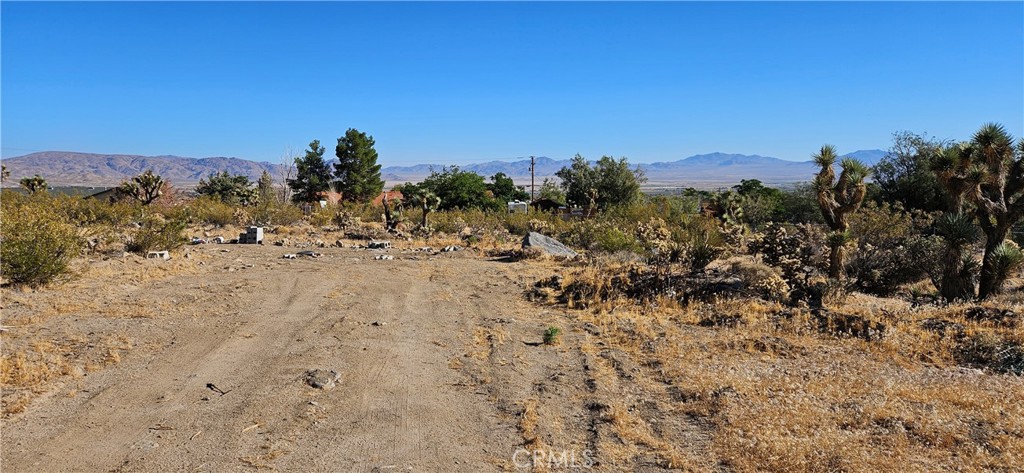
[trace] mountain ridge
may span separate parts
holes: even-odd
[[[254,180],[267,170],[278,182],[284,178],[284,165],[232,157],[193,158],[170,155],[153,156],[55,151],[44,151],[2,160],[11,174],[10,185],[23,177],[40,174],[52,185],[115,185],[150,168],[175,185],[189,186],[213,173],[223,171],[247,176]],[[758,179],[768,184],[785,184],[810,180],[817,169],[812,161],[790,161],[768,156],[715,152],[695,155],[678,160],[635,164],[647,174],[650,186],[698,185],[713,186],[738,182],[742,179]],[[509,161],[497,160],[458,165],[459,169],[475,172],[488,177],[500,172],[512,177],[520,184],[528,183],[530,174],[530,158],[517,158]],[[436,164],[382,167],[382,175],[389,185],[420,180],[430,174],[431,170],[439,170],[450,165]],[[542,156],[536,158],[536,176],[538,182],[554,176],[557,171],[571,163],[571,159],[560,160]],[[885,154],[885,150],[857,150],[842,156],[859,158],[869,166],[876,164]]]

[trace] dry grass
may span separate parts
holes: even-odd
[[[604,448],[605,458],[623,467],[646,454],[654,455],[663,466],[705,469],[715,465],[734,471],[1015,471],[1024,461],[1024,377],[974,369],[963,353],[966,341],[982,336],[1019,343],[1024,337],[1020,294],[1009,294],[984,305],[993,309],[1013,308],[1018,315],[1015,321],[977,320],[964,315],[975,304],[913,309],[908,304],[890,300],[868,300],[858,294],[829,310],[837,316],[856,316],[885,326],[884,337],[868,340],[824,329],[812,313],[757,299],[739,299],[682,306],[669,300],[639,303],[619,297],[584,300],[565,298],[567,305],[588,308],[572,312],[578,323],[598,326],[602,347],[622,351],[641,369],[627,380],[595,355],[591,374],[598,385],[612,393],[624,391],[626,384],[641,388],[643,398],[678,407],[678,412],[663,408],[662,420],[679,415],[705,427],[710,440],[700,457],[678,447],[684,438],[658,431],[638,413],[636,404],[614,403],[608,416],[623,444],[620,449]],[[562,289],[580,281],[597,288],[611,286],[607,268],[583,268],[565,277]],[[926,320],[941,320],[963,329],[955,335],[927,328]],[[697,325],[712,316],[731,323],[709,329]],[[579,348],[592,356],[602,351],[589,343]]]

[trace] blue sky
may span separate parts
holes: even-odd
[[[229,156],[278,162],[288,148],[299,155],[312,138],[322,140],[331,156],[336,140],[351,126],[374,135],[383,165],[469,162],[535,155],[566,159],[574,154],[626,156],[633,162],[669,161],[712,151],[767,155],[804,161],[823,143],[833,143],[842,151],[889,147],[892,132],[907,130],[963,140],[987,120],[1001,122],[1016,136],[1024,135],[1024,3],[266,3],[5,3],[1,4],[0,134],[4,158],[45,150],[202,157]]]

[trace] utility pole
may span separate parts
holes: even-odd
[[[531,176],[531,204],[536,200],[535,197],[535,156],[530,156],[531,162],[530,166]]]

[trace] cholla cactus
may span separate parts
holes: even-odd
[[[828,241],[830,246],[829,277],[835,279],[842,277],[846,248],[850,243],[847,233],[849,229],[848,216],[859,209],[866,195],[865,179],[870,173],[869,168],[859,161],[852,158],[843,159],[839,164],[842,170],[837,180],[833,166],[838,156],[833,145],[825,145],[813,156],[815,163],[821,167],[813,185],[817,195],[817,200],[826,223],[833,232]]]

